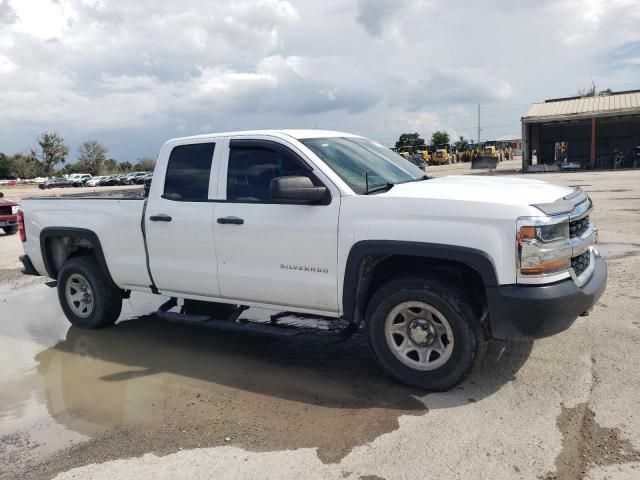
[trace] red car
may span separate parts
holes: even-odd
[[[18,223],[17,214],[19,206],[17,203],[2,199],[3,195],[0,191],[0,228],[2,228],[7,235],[12,235],[18,233]]]

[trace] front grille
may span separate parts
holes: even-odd
[[[12,207],[10,206],[0,206],[0,215],[11,215],[12,213]]]
[[[572,258],[571,265],[576,275],[579,276],[589,267],[590,261],[590,251],[586,251],[586,252],[578,256]]]
[[[570,222],[570,238],[574,238],[579,237],[588,230],[590,222],[588,214],[584,218]]]

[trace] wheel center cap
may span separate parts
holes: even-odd
[[[408,333],[411,340],[418,345],[423,346],[429,345],[434,342],[436,335],[433,325],[428,320],[422,319],[414,319],[409,326]]]

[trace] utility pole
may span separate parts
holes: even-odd
[[[477,143],[480,144],[480,134],[481,130],[480,123],[481,116],[480,109],[480,104],[478,104],[477,123]]]

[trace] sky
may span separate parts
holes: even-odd
[[[417,131],[428,140],[433,130],[444,129],[453,136],[477,137],[477,109],[481,105],[481,140],[520,137],[520,119],[535,101],[573,95],[594,83],[598,89],[628,90],[640,88],[640,0],[497,0],[478,2],[455,0],[179,0],[0,0],[0,152],[11,154],[33,148],[41,131],[56,131],[68,141],[72,161],[82,140],[96,139],[108,147],[110,156],[121,161],[156,155],[162,143],[169,138],[212,132],[268,128],[324,128],[362,134],[392,146],[400,133]]]

